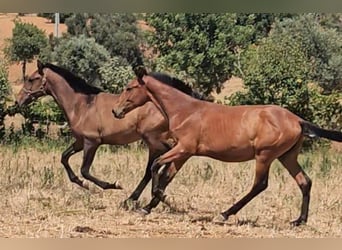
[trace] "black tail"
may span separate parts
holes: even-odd
[[[322,137],[331,140],[335,141],[342,142],[342,132],[337,131],[333,130],[328,130],[320,128],[317,126],[309,122],[305,121],[301,121],[300,124],[302,128],[302,133],[306,136],[308,136],[312,138],[315,137]]]

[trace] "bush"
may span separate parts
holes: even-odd
[[[99,73],[101,77],[101,86],[106,90],[112,93],[118,93],[122,92],[123,89],[130,80],[133,79],[134,75],[132,68],[128,65],[123,62],[120,62],[120,58],[116,57],[115,57],[113,58],[112,58],[101,67],[99,69]]]
[[[101,45],[95,42],[95,38],[88,38],[82,34],[81,36],[61,39],[58,44],[55,48],[52,54],[52,58],[57,64],[67,69],[77,75],[83,78],[87,81],[95,85],[100,85],[100,79],[99,68],[103,66],[106,62],[110,61],[110,55],[108,51]]]
[[[309,101],[308,97],[307,80],[310,73],[311,64],[306,59],[306,54],[302,51],[299,43],[290,37],[274,36],[265,40],[257,47],[253,45],[248,48],[241,56],[241,71],[240,75],[243,79],[248,92],[244,94],[239,92],[232,97],[232,104],[277,104],[287,108],[295,113],[299,114],[304,117],[308,116],[309,109],[308,108]]]
[[[291,37],[299,43],[304,53],[306,53],[307,59],[313,63],[313,71],[311,72],[310,79],[320,84],[326,92],[330,92],[334,90],[342,91],[342,33],[337,31],[335,28],[328,28],[331,26],[322,26],[317,19],[317,14],[305,14],[298,17],[299,18],[289,19],[280,22],[276,22],[272,35],[276,36]]]
[[[8,80],[8,77],[7,68],[3,61],[0,61],[0,139],[2,139],[5,133],[4,120],[4,118],[7,113],[6,106],[6,101],[10,93],[10,88]]]
[[[142,64],[142,54],[138,45],[141,43],[142,38],[136,24],[136,18],[134,14],[122,13],[115,13],[111,14],[101,13],[92,14],[84,13],[77,13],[66,19],[66,24],[68,28],[68,33],[75,36],[84,35],[87,37],[93,37],[98,44],[100,44],[106,48],[112,57],[118,57],[123,60],[134,66]]]
[[[324,127],[331,128],[337,128],[341,126],[341,105],[338,101],[342,97],[337,94],[325,96],[320,93],[319,89],[312,87],[308,87],[314,68],[316,62],[308,59],[307,50],[303,49],[301,40],[283,33],[274,32],[266,39],[257,46],[251,45],[245,52],[241,54],[240,69],[240,75],[243,79],[246,87],[247,92],[239,92],[232,96],[230,100],[230,104],[276,104],[284,107],[303,118]]]

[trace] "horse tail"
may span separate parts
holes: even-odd
[[[302,131],[303,135],[310,137],[310,138],[321,137],[331,140],[335,141],[342,142],[342,132],[340,132],[335,130],[331,130],[323,129],[307,121],[300,121],[300,124],[302,128]]]

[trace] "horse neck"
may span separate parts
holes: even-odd
[[[169,86],[151,78],[151,80],[146,82],[146,87],[153,97],[152,100],[155,104],[165,115],[170,122],[174,116],[178,116],[176,117],[182,116],[186,117],[187,116],[194,111],[194,104],[199,101],[178,90],[173,87]]]
[[[81,94],[75,92],[66,81],[66,80],[58,75],[54,77],[50,77],[48,86],[47,87],[49,91],[51,96],[52,96],[64,113],[70,125],[73,121],[76,115],[77,118],[77,115],[75,111],[77,110],[77,106],[81,105],[80,100],[82,100],[81,95]]]

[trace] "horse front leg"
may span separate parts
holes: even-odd
[[[94,158],[96,152],[100,144],[96,142],[88,140],[84,140],[84,150],[83,161],[81,167],[81,173],[84,178],[92,182],[103,189],[122,189],[122,188],[118,181],[116,181],[113,183],[109,183],[101,180],[91,175],[89,171]]]
[[[149,154],[149,158],[146,166],[145,173],[138,185],[129,197],[121,203],[121,207],[127,210],[132,209],[136,209],[137,207],[137,201],[139,198],[141,194],[149,182],[150,182],[152,174],[151,173],[151,167],[154,161],[160,154],[161,153],[152,153],[150,150]]]

